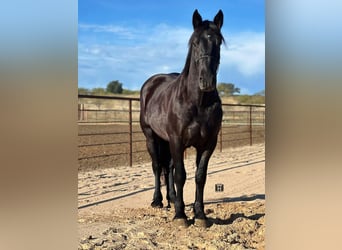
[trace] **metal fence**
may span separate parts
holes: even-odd
[[[140,108],[139,103],[139,98],[104,96],[100,96],[78,95],[78,123],[79,131],[78,135],[79,141],[79,168],[82,169],[111,166],[116,165],[132,165],[137,162],[145,161],[149,161],[149,157],[145,145],[145,138],[140,128],[139,121]],[[224,148],[245,145],[252,145],[255,143],[264,143],[265,135],[265,105],[258,105],[222,104],[223,114],[223,119],[216,150],[222,152]]]

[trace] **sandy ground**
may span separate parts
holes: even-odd
[[[264,249],[265,217],[265,159],[264,144],[226,149],[221,153],[215,153],[210,160],[204,197],[206,213],[209,219],[209,224],[207,228],[197,227],[193,220],[192,205],[195,194],[195,184],[194,180],[195,166],[195,156],[188,156],[185,162],[187,174],[187,179],[184,189],[184,199],[186,206],[186,213],[189,219],[189,228],[178,228],[172,221],[174,214],[174,209],[158,209],[150,207],[154,189],[154,179],[150,163],[129,167],[125,166],[106,169],[79,172],[78,193],[79,249]],[[224,192],[215,192],[215,186],[218,183],[224,184]],[[166,189],[164,186],[162,191],[165,198]]]

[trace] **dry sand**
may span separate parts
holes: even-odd
[[[206,213],[209,219],[209,228],[196,227],[193,223],[192,205],[195,194],[195,184],[194,180],[195,166],[195,158],[192,154],[185,161],[187,179],[184,189],[184,199],[190,226],[185,229],[178,228],[171,222],[174,215],[174,209],[156,209],[150,207],[154,189],[154,178],[150,163],[129,167],[125,166],[106,169],[79,172],[78,193],[79,249],[264,249],[265,217],[265,159],[264,144],[225,149],[222,153],[215,152],[209,163],[208,174],[204,196]],[[224,183],[224,192],[215,192],[215,183]],[[166,187],[163,187],[162,191],[165,198]],[[164,204],[168,203],[164,199]]]

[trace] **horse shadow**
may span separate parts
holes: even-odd
[[[253,201],[258,199],[263,200],[265,200],[265,194],[254,194],[256,195],[249,196],[245,195],[237,197],[229,197],[221,199],[207,201],[203,203],[206,205],[213,204],[223,203],[234,202],[238,202]]]
[[[243,218],[253,220],[257,220],[266,215],[264,214],[266,213],[257,213],[247,216],[243,213],[237,212],[239,213],[234,213],[230,215],[230,217],[226,219],[222,219],[218,217],[214,218],[209,216],[207,218],[207,227],[210,227],[214,225],[227,225],[232,224],[235,220],[239,218]],[[223,199],[205,202],[206,205],[211,204],[215,204],[231,202],[232,202],[253,201],[258,199],[265,200],[265,194],[255,194],[257,195],[249,196],[244,196],[229,198],[225,198]],[[195,221],[190,221],[191,224],[195,223],[193,222]]]
[[[214,225],[229,225],[233,223],[236,219],[240,218],[244,218],[252,220],[257,220],[266,215],[264,214],[266,213],[258,213],[248,216],[247,216],[243,213],[233,213],[235,214],[231,214],[231,216],[227,219],[214,218],[208,217],[207,223],[207,227],[210,227]]]

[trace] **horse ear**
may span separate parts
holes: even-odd
[[[202,18],[197,9],[196,9],[193,14],[193,18],[192,20],[193,24],[193,28],[195,29],[201,25],[202,23]]]
[[[214,23],[216,24],[219,29],[221,29],[221,28],[223,25],[223,14],[222,10],[219,10],[219,11],[216,15],[214,19]]]

